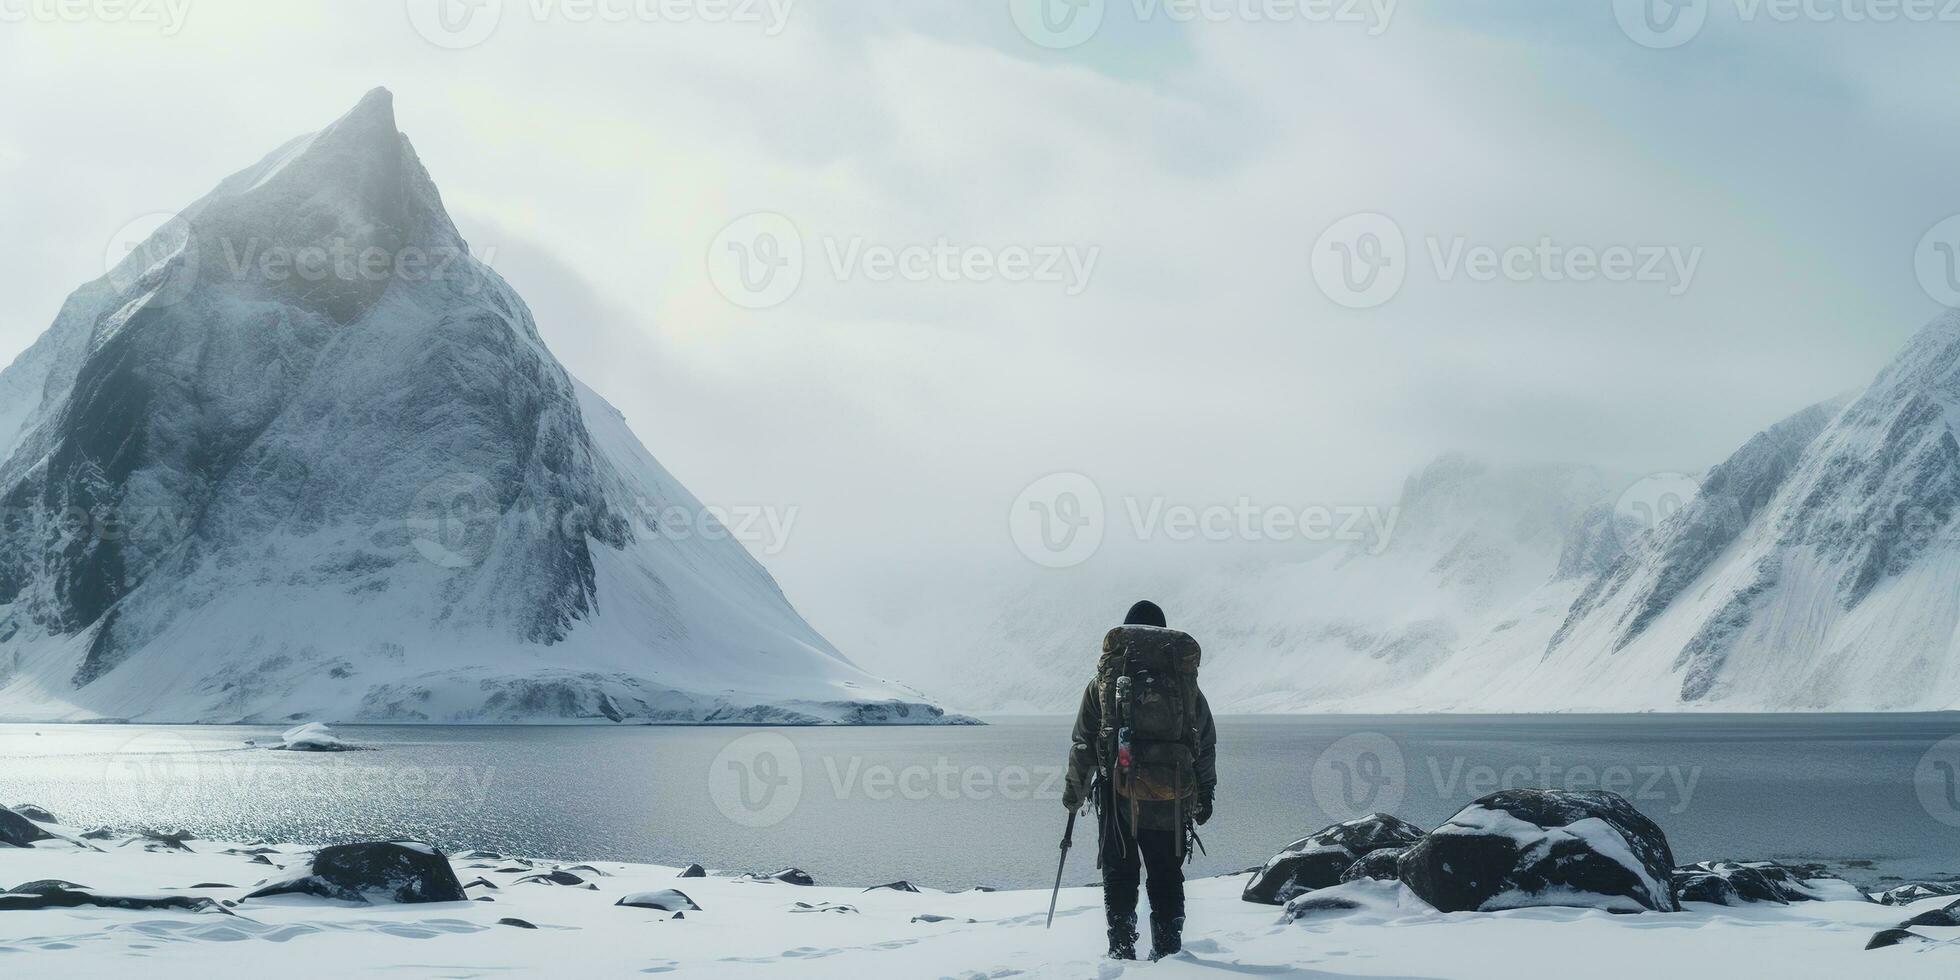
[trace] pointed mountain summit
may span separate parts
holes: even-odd
[[[762,568],[640,444],[616,410],[569,375],[545,347],[521,297],[469,252],[408,140],[396,128],[391,94],[378,88],[325,130],[290,141],[163,224],[105,276],[76,290],[45,335],[0,375],[0,718],[274,722],[295,719],[452,722],[590,719],[668,722],[886,723],[948,720],[914,691],[863,674],[800,617]]]

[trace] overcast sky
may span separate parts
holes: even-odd
[[[795,509],[794,534],[764,559],[819,626],[849,631],[850,607],[910,563],[950,567],[1016,558],[1006,514],[1029,481],[1057,471],[1087,474],[1106,494],[1298,506],[1387,501],[1411,468],[1451,448],[1507,460],[1584,460],[1636,473],[1706,467],[1776,418],[1864,382],[1938,305],[1914,270],[1922,235],[1960,208],[1959,23],[1869,23],[1864,2],[1812,4],[1833,20],[1785,22],[1746,0],[1693,4],[1662,34],[1608,2],[1355,4],[1351,22],[1281,0],[1209,0],[1195,20],[1172,0],[1084,0],[1073,22],[1009,0],[705,3],[545,0],[436,4],[145,0],[125,15],[111,1],[0,0],[0,363],[44,331],[68,290],[102,273],[105,248],[132,218],[178,209],[291,136],[323,126],[381,84],[467,238],[529,300],[545,337],[569,368],[622,408],[649,448],[708,502]],[[786,219],[804,251],[794,292],[730,289],[731,245],[753,247]],[[876,255],[945,242],[954,258],[885,277]],[[1477,251],[1522,246],[1509,271],[1475,275]]]

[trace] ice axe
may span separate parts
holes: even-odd
[[[1076,817],[1076,810],[1070,809],[1064,835],[1060,844],[1061,853],[1054,887],[1051,893],[1051,901],[1045,928],[1051,928],[1062,877],[1065,868],[1068,852],[1072,844],[1072,835]]]

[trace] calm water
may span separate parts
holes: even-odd
[[[984,727],[853,729],[342,727],[342,733],[379,750],[319,756],[241,748],[241,741],[274,729],[172,726],[0,726],[0,801],[41,803],[70,824],[189,830],[206,837],[324,842],[397,835],[539,857],[629,860],[765,871],[793,863],[829,884],[872,884],[899,878],[939,887],[1047,885],[1065,813],[1058,803],[1067,718],[1009,718]],[[1337,819],[1379,807],[1430,827],[1498,784],[1620,790],[1667,831],[1679,859],[1825,859],[1869,886],[1890,877],[1960,874],[1959,753],[1960,714],[1903,716],[1221,717],[1219,805],[1192,874],[1221,873],[1259,863],[1288,841]],[[1071,859],[1069,881],[1096,878],[1089,848]]]

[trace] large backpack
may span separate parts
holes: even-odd
[[[1114,628],[1105,636],[1096,682],[1103,723],[1097,755],[1117,797],[1127,802],[1133,818],[1140,803],[1170,803],[1180,808],[1179,823],[1197,794],[1196,765],[1199,720],[1197,674],[1201,653],[1196,639],[1180,631],[1155,627],[1127,625]],[[1127,760],[1118,749],[1127,740]]]

